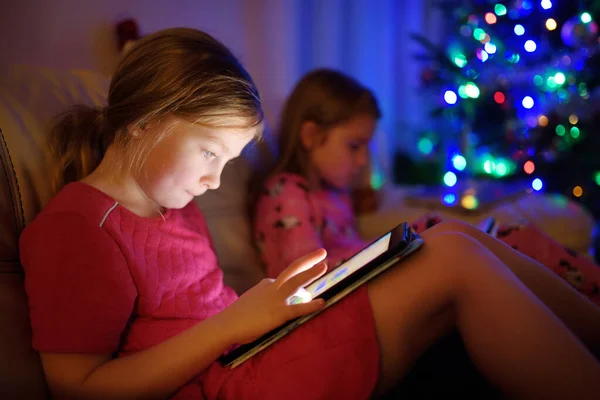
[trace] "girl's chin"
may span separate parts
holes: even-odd
[[[198,193],[195,193],[188,191],[185,192],[192,197],[192,198],[201,196],[206,193],[207,190],[202,190],[202,191]]]
[[[193,201],[194,197],[195,196],[189,195],[178,199],[167,202],[164,203],[166,204],[162,204],[162,207],[168,209],[181,209],[188,205],[189,203]]]
[[[327,185],[335,189],[340,190],[348,190],[351,188],[353,180],[344,178],[339,178],[337,179],[324,179],[327,184]]]

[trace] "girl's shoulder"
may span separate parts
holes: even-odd
[[[58,215],[67,218],[70,216],[77,216],[90,222],[95,225],[100,223],[108,210],[114,207],[115,200],[99,190],[89,185],[79,182],[75,182],[66,185],[48,202],[34,219],[28,225],[37,225],[48,219],[52,219]]]
[[[43,208],[34,219],[27,224],[20,238],[21,244],[31,242],[46,241],[48,237],[59,235],[66,240],[72,240],[80,236],[95,235],[97,230],[101,230],[101,223],[106,211],[112,208],[115,201],[105,194],[90,186],[79,182],[67,184]]]
[[[302,193],[305,194],[309,192],[308,184],[305,178],[297,174],[284,172],[273,175],[266,180],[263,187],[263,195],[274,197],[284,193],[293,194],[298,194]]]

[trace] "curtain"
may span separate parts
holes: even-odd
[[[245,30],[248,34],[241,45],[245,52],[242,58],[262,92],[267,119],[272,126],[276,125],[281,104],[303,74],[317,67],[336,68],[355,77],[375,92],[383,112],[383,116],[372,144],[373,170],[387,179],[390,175],[391,161],[394,153],[399,150],[416,152],[417,130],[427,122],[427,107],[419,93],[421,65],[413,58],[420,48],[409,37],[409,33],[422,33],[438,42],[443,36],[443,21],[432,0],[267,0],[260,2],[249,0],[244,3]]]

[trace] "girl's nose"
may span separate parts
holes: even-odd
[[[220,184],[220,173],[213,173],[206,175],[202,178],[201,183],[205,184],[210,190],[215,190],[219,188]]]
[[[356,163],[359,168],[363,168],[367,166],[369,161],[369,152],[367,147],[366,146],[357,153],[356,159]]]

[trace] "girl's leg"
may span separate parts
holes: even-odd
[[[395,384],[429,345],[443,334],[455,327],[459,330],[469,354],[480,371],[508,395],[525,398],[539,397],[550,398],[591,398],[600,391],[600,365],[550,311],[517,279],[509,272],[499,259],[473,239],[463,234],[426,232],[422,235],[426,243],[421,250],[370,283],[368,289],[376,325],[381,354],[381,377],[378,391],[383,392]]]
[[[481,231],[472,225],[456,220],[451,220],[440,223],[429,229],[433,235],[442,232],[462,232],[473,238],[489,250],[507,266],[534,294],[560,318],[567,327],[571,329],[596,357],[600,358],[600,308],[566,282],[560,277],[541,264],[524,254],[514,249],[505,243]]]

